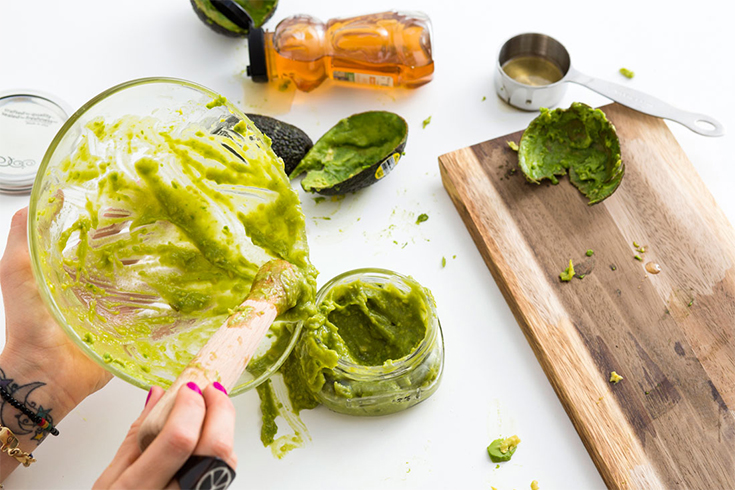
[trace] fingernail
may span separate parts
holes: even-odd
[[[228,394],[227,390],[225,389],[223,385],[216,381],[212,384],[214,388],[222,392],[226,395]]]
[[[147,397],[146,398],[145,405],[146,407],[150,399],[152,394],[152,388],[153,390],[152,386],[148,393]]]
[[[196,392],[201,395],[202,393],[200,389],[196,383],[192,382],[188,382],[186,385],[188,388]]]

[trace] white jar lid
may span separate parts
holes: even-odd
[[[69,116],[68,105],[48,94],[36,91],[24,90],[0,92],[0,192],[16,194],[28,193],[32,189],[36,174],[46,151],[52,140]]]

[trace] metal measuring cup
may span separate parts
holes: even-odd
[[[570,56],[566,48],[552,37],[537,33],[526,33],[515,36],[504,43],[500,49],[497,61],[495,81],[496,91],[502,100],[517,108],[530,111],[535,111],[542,107],[550,107],[556,105],[564,95],[568,81],[582,85],[623,105],[646,114],[674,121],[701,135],[708,136],[720,136],[724,134],[724,127],[715,119],[706,115],[680,110],[650,95],[614,83],[591,77],[572,68]],[[539,56],[555,64],[560,70],[563,76],[559,81],[545,85],[535,86],[520,83],[509,76],[502,67],[505,63],[518,56]]]

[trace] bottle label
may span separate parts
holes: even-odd
[[[376,180],[380,180],[389,174],[398,163],[400,158],[400,154],[396,152],[381,163],[375,173]]]
[[[354,72],[338,71],[333,71],[333,78],[336,80],[360,84],[387,87],[393,87],[393,78],[389,76],[369,74],[367,73]]]

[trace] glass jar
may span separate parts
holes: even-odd
[[[379,365],[362,365],[347,356],[340,355],[335,367],[323,371],[325,383],[316,395],[319,401],[332,410],[343,414],[372,416],[394,413],[411,407],[431,396],[438,387],[443,370],[444,350],[442,333],[434,299],[429,290],[420,286],[413,278],[392,271],[381,269],[359,269],[344,273],[334,278],[321,288],[316,297],[317,308],[323,312],[324,301],[334,288],[358,281],[378,286],[391,284],[407,294],[413,289],[418,291],[423,307],[427,310],[425,336],[410,353],[398,359],[390,359]]]

